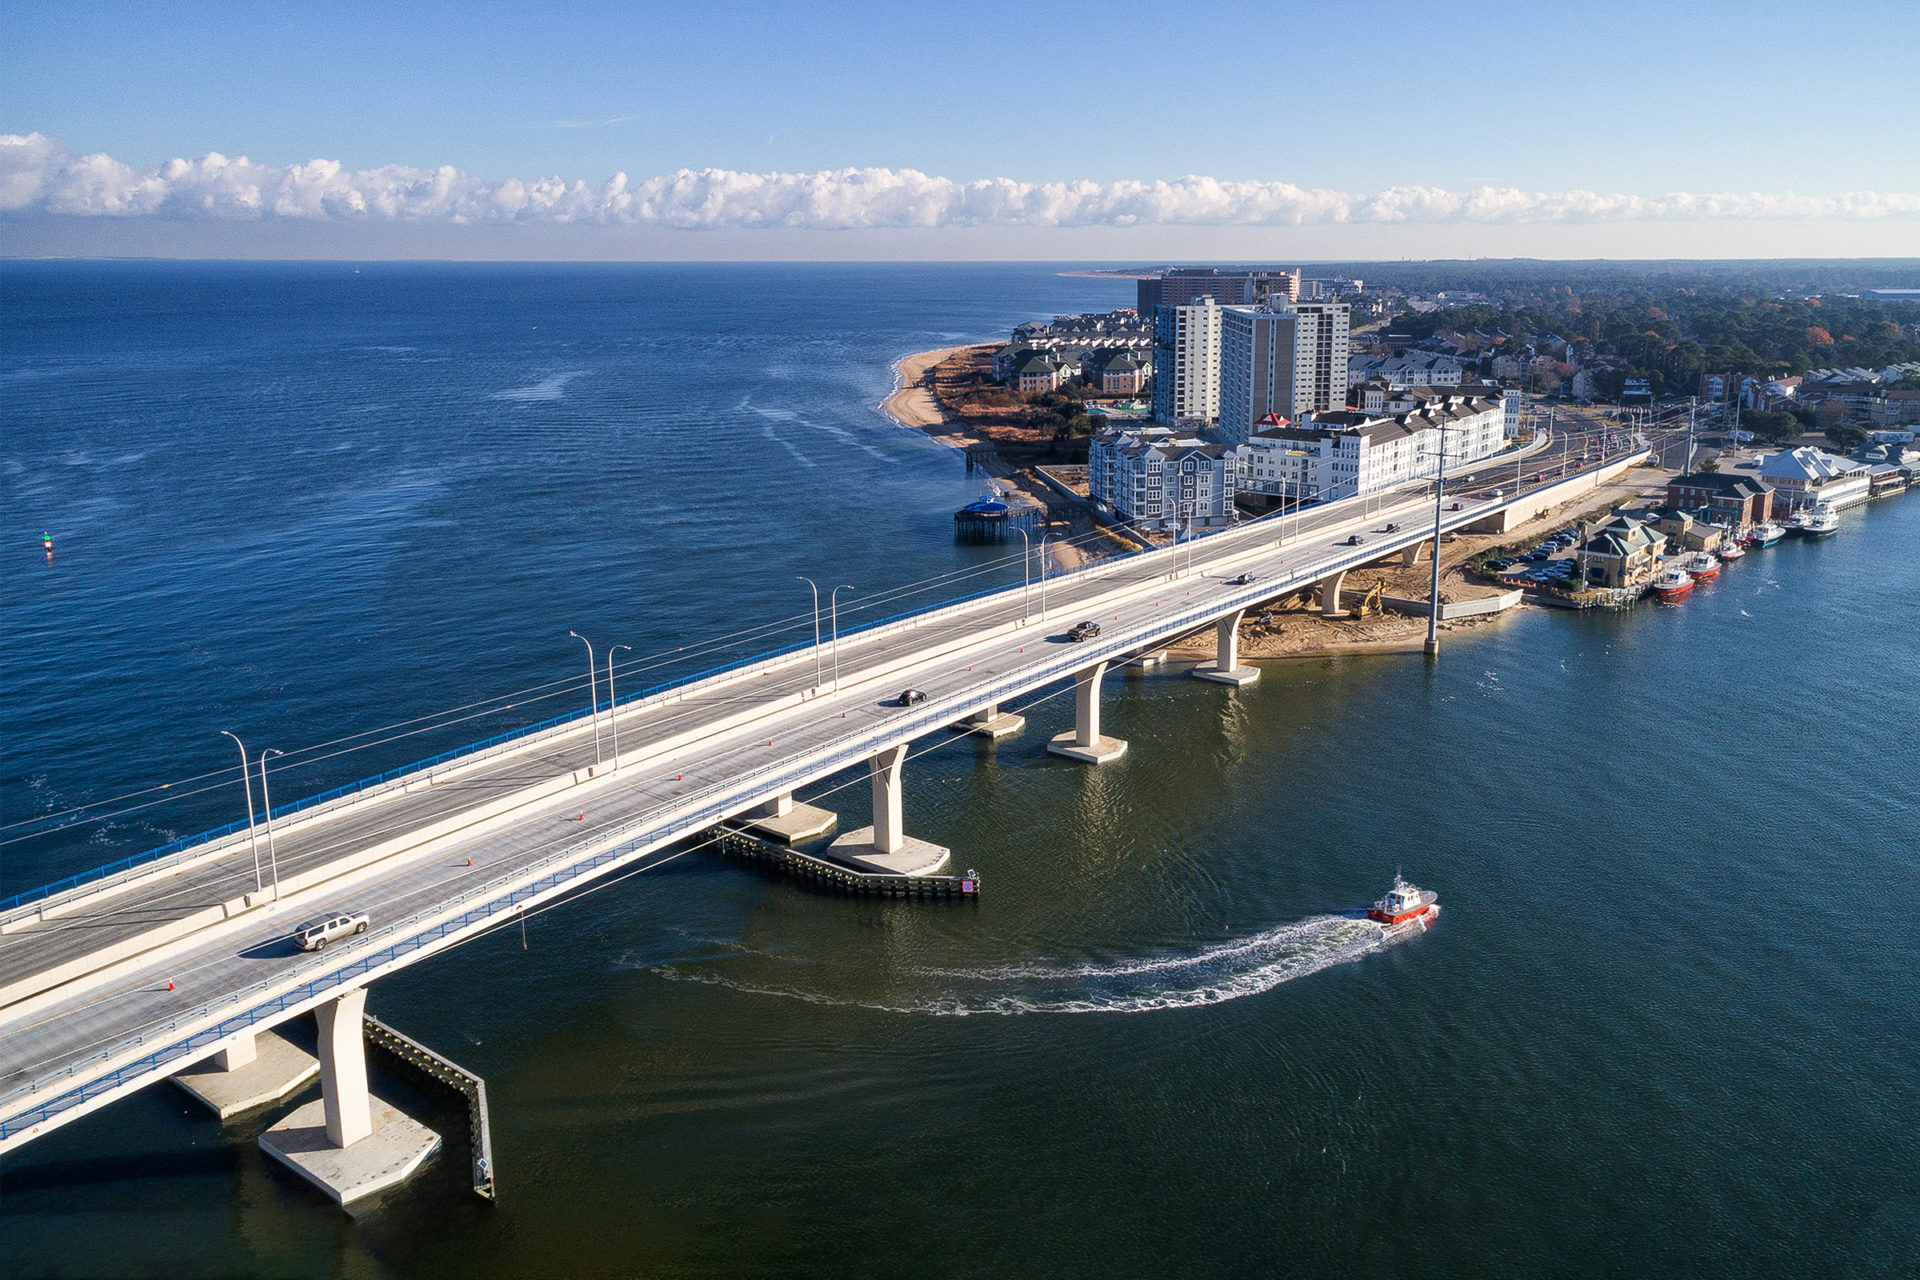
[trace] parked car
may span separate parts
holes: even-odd
[[[370,926],[370,918],[365,912],[349,912],[303,923],[294,931],[293,939],[302,950],[316,952],[324,950],[332,940],[343,936],[364,934]]]
[[[925,702],[928,696],[925,691],[914,688],[908,688],[898,695],[897,704],[904,707],[916,705]]]
[[[1101,633],[1101,626],[1096,622],[1088,620],[1080,623],[1071,628],[1067,634],[1070,641],[1079,642],[1098,637]]]

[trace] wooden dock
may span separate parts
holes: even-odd
[[[979,876],[970,870],[965,876],[941,875],[905,875],[862,872],[841,864],[766,841],[728,826],[712,828],[713,848],[723,856],[738,859],[763,871],[802,879],[824,889],[855,895],[933,899],[975,899],[979,891]]]

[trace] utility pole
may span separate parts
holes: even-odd
[[[1435,518],[1430,599],[1429,628],[1423,652],[1430,658],[1436,657],[1438,651],[1437,630],[1440,608],[1440,582],[1441,526],[1443,515],[1444,475],[1446,453],[1445,422],[1440,425],[1440,449],[1436,470]]]

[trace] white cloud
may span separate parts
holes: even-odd
[[[0,214],[31,215],[491,224],[552,223],[628,225],[700,230],[753,228],[828,229],[975,227],[1299,226],[1314,224],[1553,224],[1734,219],[1867,220],[1920,217],[1920,195],[1866,192],[1813,196],[1753,192],[1643,196],[1582,191],[1538,192],[1488,187],[1459,192],[1427,187],[1394,187],[1366,194],[1304,188],[1285,182],[1228,182],[1195,175],[1169,181],[1026,183],[1001,178],[959,182],[907,169],[853,168],[796,174],[687,169],[635,182],[623,172],[598,185],[552,177],[488,182],[445,165],[431,170],[394,166],[352,172],[330,159],[277,167],[215,153],[138,169],[103,154],[77,156],[39,133],[0,136]]]

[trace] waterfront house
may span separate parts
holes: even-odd
[[[1618,516],[1580,547],[1588,580],[1597,585],[1608,587],[1625,587],[1644,582],[1655,570],[1665,550],[1667,539],[1655,526],[1646,521],[1626,516]]]
[[[1724,541],[1724,531],[1716,524],[1699,520],[1692,514],[1670,506],[1655,510],[1653,525],[1678,549],[1694,552],[1702,551],[1717,552]]]
[[[1012,372],[1009,383],[1017,391],[1028,394],[1055,391],[1073,377],[1074,369],[1047,353],[1032,352],[1019,362]]]
[[[1726,524],[1738,533],[1771,518],[1773,495],[1771,486],[1753,477],[1727,472],[1696,472],[1670,480],[1667,486],[1667,505],[1677,510],[1692,513],[1710,523]]]
[[[1759,475],[1776,490],[1775,510],[1794,510],[1817,503],[1825,503],[1836,510],[1865,501],[1870,493],[1869,466],[1864,463],[1832,454],[1818,448],[1801,447],[1769,455],[1762,462]]]

